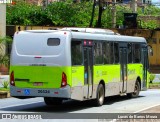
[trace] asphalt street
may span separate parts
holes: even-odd
[[[92,101],[82,101],[84,102],[70,100],[66,101],[60,106],[55,106],[49,107],[51,106],[46,106],[43,100],[44,99],[40,97],[38,98],[24,99],[10,98],[0,99],[0,113],[22,113],[27,114],[25,113],[45,114],[49,114],[52,119],[46,119],[42,121],[65,122],[74,122],[75,120],[75,119],[69,118],[71,119],[56,119],[56,114],[73,113],[77,113],[77,114],[81,113],[85,113],[87,115],[90,113],[96,113],[100,114],[107,113],[107,114],[112,113],[126,114],[143,113],[160,113],[160,89],[150,89],[146,91],[141,91],[139,96],[138,98],[130,99],[125,96],[120,97],[120,96],[109,97],[105,98],[104,106],[98,107],[93,106]],[[76,120],[76,122],[117,122],[116,120],[108,119],[110,120],[99,119],[85,119],[81,118],[83,119],[76,119]],[[35,122],[35,120],[31,120],[30,122]],[[41,120],[38,120],[38,122],[41,122]],[[0,120],[1,121],[7,122],[3,120]],[[54,119],[51,117],[55,117]],[[134,122],[138,122],[136,121],[134,120]],[[159,121],[155,121],[153,122],[157,122]],[[129,120],[125,121],[126,122]]]

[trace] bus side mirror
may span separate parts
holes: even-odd
[[[152,46],[148,45],[148,52],[149,56],[153,56],[153,50]]]

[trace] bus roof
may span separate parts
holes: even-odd
[[[83,39],[87,39],[100,41],[104,40],[102,41],[113,41],[130,42],[142,42],[146,43],[146,42],[145,38],[141,37],[129,36],[117,34],[112,31],[113,30],[101,29],[85,28],[61,28],[63,29],[51,30],[32,30],[20,31],[20,33],[30,32],[31,33],[54,33],[67,31],[71,33],[72,37],[70,38]]]
[[[141,37],[128,36],[122,35],[113,35],[99,34],[87,33],[83,33],[71,32],[72,34],[72,38],[81,39],[89,39],[93,40],[106,41],[114,41],[129,42],[142,42],[146,43],[146,42],[145,38]]]

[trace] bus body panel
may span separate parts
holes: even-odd
[[[28,31],[26,32],[22,32],[24,31],[15,33],[13,41],[12,49],[11,54],[11,65],[34,66],[71,66],[71,59],[67,57],[70,57],[70,48],[70,41],[71,35],[69,32],[66,34],[63,33],[65,32],[54,32],[46,33],[48,32],[43,33],[37,32],[38,33]]]
[[[84,90],[83,92],[84,86],[84,66],[72,66],[72,72],[71,73],[72,77],[71,82],[72,82],[71,89],[71,99],[80,100],[81,101],[85,99],[83,98]]]
[[[10,71],[13,72],[14,72],[15,84],[16,87],[23,88],[59,88],[61,87],[62,75],[63,71],[65,73],[67,77],[68,85],[72,86],[71,85],[71,81],[70,76],[71,67],[65,67],[47,66],[11,66]]]
[[[72,66],[72,80],[71,78],[72,83],[72,87],[74,87],[77,86],[75,87],[80,86],[84,86],[84,66]]]
[[[14,36],[14,39],[12,47],[11,57],[10,74],[14,72],[14,76],[15,86],[11,86],[11,96],[27,96],[22,92],[26,89],[29,89],[30,93],[28,96],[36,96],[36,92],[38,96],[47,97],[51,96],[54,97],[54,93],[53,96],[52,95],[52,93],[58,91],[63,93],[64,95],[58,94],[57,93],[56,97],[63,97],[65,98],[65,94],[67,95],[66,98],[70,97],[70,86],[72,85],[71,78],[71,63],[70,54],[70,43],[69,41],[71,37],[70,32],[57,32],[51,31],[47,32],[35,31],[37,32],[31,31],[24,31],[20,32],[16,32]],[[67,85],[69,85],[65,88],[61,88],[62,76],[64,72],[67,78]],[[42,92],[44,88],[44,92],[47,90],[51,92],[45,93],[38,93],[42,90]],[[19,93],[20,90],[22,94]]]
[[[111,96],[120,94],[121,89],[122,91],[121,85],[122,87],[122,82],[120,80],[121,76],[120,78],[120,65],[103,65],[99,66],[94,66],[94,85],[98,85],[102,79],[103,80],[105,81],[105,96]],[[134,87],[137,77],[141,77],[139,78],[142,79],[142,74],[143,68],[142,64],[128,64],[128,68],[127,71],[128,69],[127,84],[126,82],[124,83],[128,85],[126,87],[127,91],[125,92],[130,93],[134,91]]]

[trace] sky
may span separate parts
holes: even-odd
[[[160,0],[151,0],[153,4],[154,3],[160,3]]]

